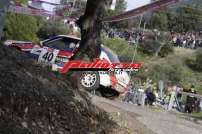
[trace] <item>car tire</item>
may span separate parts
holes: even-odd
[[[116,90],[112,89],[109,87],[103,87],[103,85],[100,89],[100,92],[102,96],[109,99],[113,99],[118,97],[119,95],[119,94]]]
[[[96,71],[81,71],[79,76],[78,79],[78,87],[81,88],[82,88],[90,92],[98,89],[100,85],[100,77],[98,72]]]

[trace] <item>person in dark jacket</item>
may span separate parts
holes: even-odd
[[[187,100],[185,108],[185,112],[190,113],[192,113],[195,107],[195,106],[197,99],[196,97],[189,95],[188,97],[187,95]],[[194,94],[196,94],[197,93],[193,85],[192,85],[190,90],[187,92]]]
[[[152,105],[154,101],[155,102],[156,101],[156,97],[154,93],[153,93],[151,88],[148,88],[145,92],[146,96],[145,103],[147,105]]]

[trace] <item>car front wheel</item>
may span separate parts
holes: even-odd
[[[86,90],[91,91],[98,89],[100,84],[100,80],[99,73],[95,71],[84,71],[86,72],[81,72],[81,74],[78,83],[79,81],[79,86],[80,86]]]

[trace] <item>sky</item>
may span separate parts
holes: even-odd
[[[144,5],[150,3],[151,0],[126,0],[127,2],[127,10],[130,10]]]

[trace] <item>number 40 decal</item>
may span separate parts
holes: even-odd
[[[46,61],[51,62],[53,60],[54,56],[55,55],[51,52],[47,52],[41,57]]]
[[[47,63],[51,63],[51,64],[55,62],[55,60],[59,52],[59,50],[55,50],[49,51],[47,50],[49,49],[44,47],[41,52],[38,59],[39,62]]]

